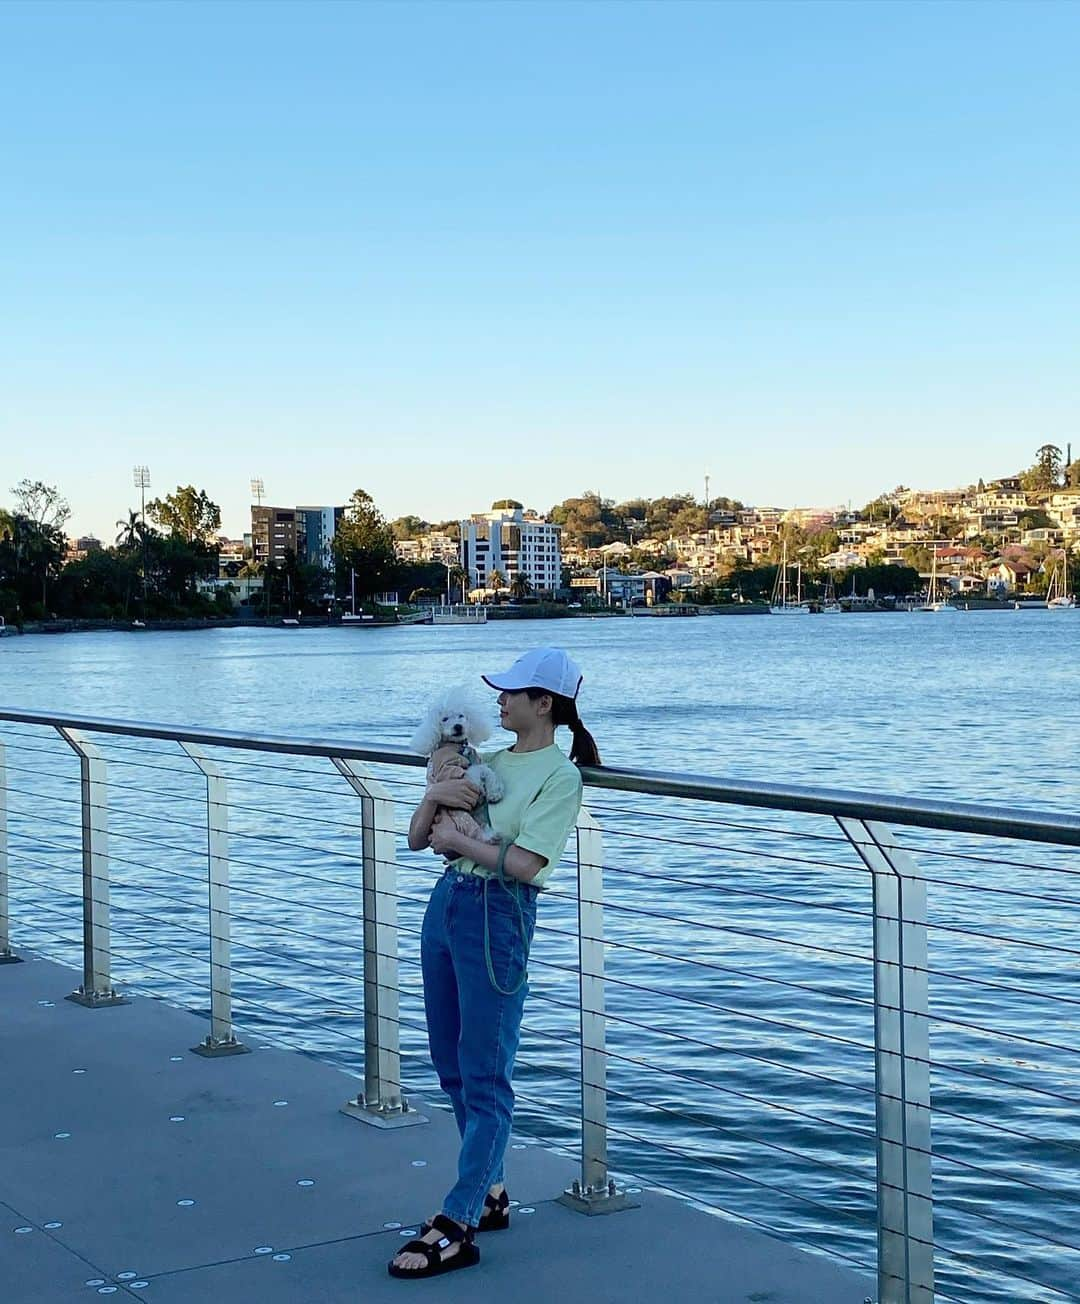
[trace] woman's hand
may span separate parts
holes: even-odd
[[[452,819],[444,814],[440,813],[433,822],[428,841],[431,848],[437,854],[449,857],[455,857],[461,853],[462,845],[462,836],[454,824]]]
[[[427,789],[426,796],[428,800],[439,806],[461,810],[472,810],[478,803],[482,795],[480,789],[466,779],[460,777],[447,779],[434,783]]]

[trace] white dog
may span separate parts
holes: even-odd
[[[413,750],[429,757],[426,773],[429,785],[435,782],[446,761],[452,757],[461,756],[468,762],[463,776],[481,791],[482,798],[476,809],[477,818],[465,811],[443,809],[462,833],[490,843],[497,842],[499,837],[486,821],[486,804],[501,801],[505,790],[502,780],[489,766],[481,762],[475,746],[490,737],[492,729],[489,713],[462,687],[449,690],[429,705],[424,721],[412,737],[410,745]]]

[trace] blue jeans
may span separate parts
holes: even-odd
[[[442,1087],[450,1098],[461,1137],[457,1181],[445,1199],[442,1212],[447,1216],[474,1228],[478,1224],[489,1187],[504,1180],[504,1155],[510,1137],[514,1102],[512,1078],[527,984],[508,997],[495,990],[489,978],[484,941],[484,881],[477,876],[460,874],[449,868],[434,888],[423,920],[421,948],[425,1009],[431,1055]],[[513,895],[496,880],[487,885],[490,954],[496,982],[505,992],[515,987],[522,977],[528,955]],[[517,892],[529,945],[535,928],[537,889],[519,883]]]

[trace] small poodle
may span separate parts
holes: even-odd
[[[493,732],[487,712],[462,687],[449,690],[429,705],[424,721],[411,738],[411,749],[429,757],[426,773],[428,784],[434,783],[446,760],[454,756],[463,756],[469,765],[462,776],[481,790],[482,797],[473,814],[459,810],[445,810],[457,828],[466,835],[491,843],[499,841],[499,836],[486,821],[486,804],[498,802],[505,795],[503,782],[491,767],[481,762],[474,745],[484,742]]]

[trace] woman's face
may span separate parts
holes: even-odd
[[[544,697],[533,701],[525,690],[513,692],[504,690],[499,695],[497,700],[500,712],[500,724],[506,730],[517,733],[526,732],[534,728],[542,715],[550,713],[550,698]]]

